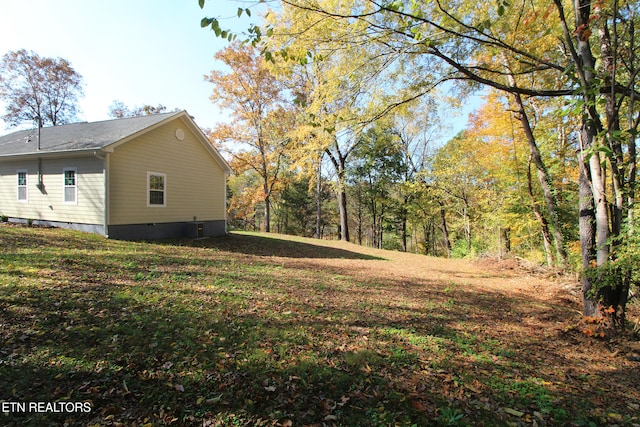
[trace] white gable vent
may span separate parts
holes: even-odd
[[[180,141],[184,140],[185,134],[183,130],[179,128],[177,130],[176,128],[175,135],[176,139]]]

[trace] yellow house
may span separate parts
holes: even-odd
[[[89,123],[80,123],[20,131],[0,137],[0,214],[4,220],[26,222],[98,233],[110,238],[135,240],[180,237],[202,237],[226,234],[226,179],[231,171],[229,165],[211,144],[186,111]]]

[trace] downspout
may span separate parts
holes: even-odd
[[[42,172],[42,158],[38,156],[38,165],[37,169],[38,179],[37,187],[40,191],[44,193],[43,175]]]
[[[228,208],[227,191],[228,179],[231,174],[230,172],[224,171],[224,216],[225,234],[229,234],[228,225]]]
[[[109,153],[96,151],[94,154],[95,157],[103,161],[103,179],[104,189],[103,212],[103,233],[104,237],[109,238],[108,226],[110,222],[110,208],[109,199],[110,201],[109,193],[110,189],[109,182]]]
[[[37,188],[44,194],[44,189],[42,171],[42,161],[41,157],[38,157],[38,170],[37,168],[38,179]],[[42,120],[39,115],[37,118],[37,124],[38,128],[37,135],[37,151],[40,152],[41,150],[41,136]]]
[[[41,147],[41,136],[42,120],[40,116],[38,116],[37,119],[38,132],[37,137],[37,151],[40,151]]]

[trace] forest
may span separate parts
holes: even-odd
[[[549,2],[506,0],[482,3],[444,0],[284,0],[241,4],[237,16],[250,15],[255,22],[241,32],[230,31],[221,17],[203,17],[201,26],[232,42],[215,56],[227,68],[204,77],[213,85],[211,100],[230,115],[230,121],[210,131],[210,141],[227,154],[236,174],[229,179],[229,223],[236,229],[271,231],[321,238],[337,238],[369,246],[446,257],[518,257],[580,275],[585,315],[606,318],[613,327],[625,326],[625,308],[639,280],[640,253],[636,221],[637,141],[640,118],[638,79],[640,64],[635,32],[640,4],[634,1],[556,0]],[[462,119],[454,115],[478,96],[483,100],[453,137],[446,137]],[[206,13],[204,0],[198,2]]]

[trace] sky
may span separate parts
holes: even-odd
[[[227,40],[221,40],[208,28],[201,28],[200,21],[204,16],[222,18],[222,27],[241,32],[249,27],[249,18],[237,19],[238,3],[230,0],[206,0],[204,9],[199,9],[198,0],[0,0],[0,55],[23,48],[34,52],[43,57],[58,57],[67,59],[84,80],[84,97],[80,99],[79,121],[109,120],[109,108],[116,99],[130,108],[146,105],[164,105],[170,110],[178,109],[187,111],[201,128],[211,128],[229,119],[209,98],[213,88],[212,84],[204,81],[204,75],[223,65],[214,59],[214,53],[228,45]],[[476,99],[457,115],[449,117],[445,141],[465,126],[468,113],[479,105]],[[0,119],[0,136],[15,131]],[[4,107],[0,103],[0,115],[4,113]],[[32,127],[28,123],[21,128]]]
[[[213,128],[217,123],[225,121],[226,117],[209,98],[213,88],[212,84],[204,81],[203,76],[219,66],[213,55],[229,43],[216,37],[210,29],[200,27],[202,17],[229,17],[224,22],[238,31],[248,27],[248,23],[237,19],[237,5],[231,1],[209,0],[201,10],[197,0],[0,0],[0,55],[21,49],[31,50],[43,57],[58,57],[67,59],[84,80],[84,97],[80,99],[80,121],[97,121],[109,119],[109,108],[116,99],[131,108],[147,104],[155,106],[161,104],[170,109],[187,110],[201,128]],[[0,119],[0,135],[15,131]],[[0,103],[0,114],[4,114],[4,108]]]

